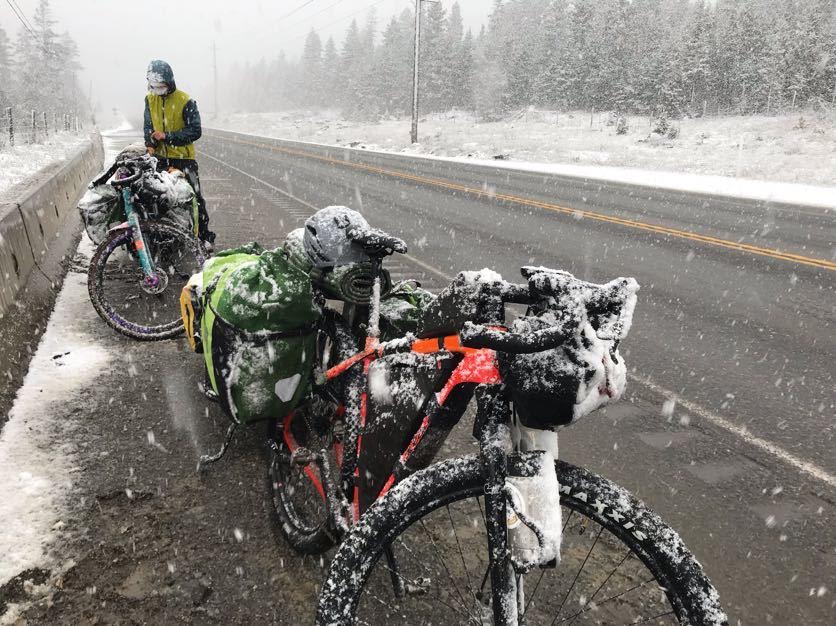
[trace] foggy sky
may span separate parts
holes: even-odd
[[[140,115],[146,88],[144,76],[150,58],[163,58],[171,63],[179,87],[194,97],[205,117],[213,112],[211,42],[217,42],[219,76],[236,61],[256,61],[263,57],[270,60],[281,48],[290,56],[299,56],[308,31],[314,26],[324,41],[331,35],[339,43],[353,16],[362,24],[371,5],[375,5],[380,31],[392,16],[414,5],[414,0],[316,0],[292,15],[282,18],[308,0],[50,0],[57,32],[68,31],[78,44],[83,70],[78,79],[85,92],[92,86],[93,101],[107,110],[116,107],[132,118]],[[493,0],[459,0],[466,27],[478,31],[490,11]],[[21,26],[6,2],[0,2],[0,24],[13,40]],[[38,0],[16,0],[31,22]],[[454,0],[443,0],[442,4],[449,10]]]

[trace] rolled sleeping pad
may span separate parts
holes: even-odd
[[[284,250],[288,253],[289,261],[298,268],[308,273],[316,286],[324,291],[328,296],[355,304],[366,305],[371,302],[373,283],[371,267],[371,263],[359,263],[343,266],[338,266],[324,271],[315,269],[304,249],[302,239],[303,229],[297,229],[289,233],[283,245]],[[388,272],[384,270],[381,277],[381,295],[386,295],[391,289],[392,285],[391,278]]]

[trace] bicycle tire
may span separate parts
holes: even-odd
[[[561,505],[595,522],[607,530],[645,565],[668,597],[679,623],[699,625],[726,625],[727,619],[720,606],[718,594],[704,573],[700,565],[674,532],[641,502],[608,480],[559,460],[555,466],[561,487]],[[398,485],[368,511],[359,524],[345,538],[332,563],[319,600],[316,623],[320,625],[353,624],[357,608],[375,565],[388,547],[411,526],[433,512],[450,503],[480,496],[486,483],[486,469],[478,457],[467,457],[439,462],[417,473]],[[570,616],[572,624],[578,616]]]
[[[105,292],[107,264],[114,251],[131,243],[131,234],[128,229],[112,231],[98,247],[91,259],[88,271],[88,290],[92,304],[98,315],[112,328],[121,334],[140,341],[159,341],[175,338],[185,333],[182,321],[179,317],[179,306],[173,306],[172,310],[176,318],[166,323],[155,325],[137,323],[123,317],[109,300]],[[175,238],[186,253],[192,256],[195,262],[195,271],[199,271],[205,261],[205,255],[199,242],[190,234],[170,225],[154,222],[143,222],[140,227],[147,241],[159,237]],[[169,284],[166,290],[177,290],[176,299],[179,299],[179,287],[175,284]]]
[[[275,527],[287,542],[298,552],[305,554],[321,554],[335,545],[338,537],[321,510],[318,515],[313,509],[319,502],[319,495],[311,491],[296,493],[298,486],[294,481],[298,479],[304,482],[307,476],[301,468],[294,470],[290,462],[291,452],[283,435],[283,430],[289,423],[304,429],[308,427],[303,412],[313,407],[313,398],[309,398],[307,402],[294,412],[295,422],[289,422],[286,415],[284,420],[270,420],[267,425],[268,444],[267,448],[268,464],[267,481],[272,503],[271,514]],[[350,332],[339,314],[329,309],[325,309],[319,330],[331,341],[336,353],[330,356],[330,363],[334,364],[354,354],[354,344]],[[346,382],[341,378],[329,384],[327,393],[336,398],[343,398]],[[323,367],[323,347],[318,337],[315,369]],[[297,442],[303,442],[305,433],[296,433]],[[333,414],[318,416],[330,420]]]

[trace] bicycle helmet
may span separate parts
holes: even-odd
[[[321,269],[366,262],[370,260],[363,248],[355,242],[349,234],[358,235],[371,229],[367,221],[358,212],[343,206],[329,206],[318,211],[305,222],[303,241],[305,252],[315,267]]]

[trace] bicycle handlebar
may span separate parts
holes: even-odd
[[[625,337],[630,327],[639,284],[632,278],[618,278],[605,284],[595,284],[578,279],[569,273],[546,268],[524,267],[521,274],[529,281],[525,286],[501,281],[491,284],[490,291],[505,303],[523,304],[539,308],[542,304],[561,318],[549,327],[528,333],[508,332],[466,321],[459,337],[463,346],[474,348],[487,348],[507,353],[520,354],[540,352],[556,348],[569,340],[577,331],[582,322],[586,320],[591,323],[599,339],[619,341]]]
[[[557,347],[568,341],[577,326],[570,324],[551,327],[526,334],[507,332],[477,324],[466,322],[459,335],[462,345],[471,348],[486,348],[510,354],[526,354],[546,351]]]
[[[504,282],[492,284],[490,291],[501,299],[504,303],[528,305],[531,304],[533,299],[528,285],[521,285],[502,281]]]
[[[138,169],[134,174],[128,177],[119,179],[114,179],[109,182],[113,186],[122,186],[129,185],[138,180],[142,176],[142,171]]]

